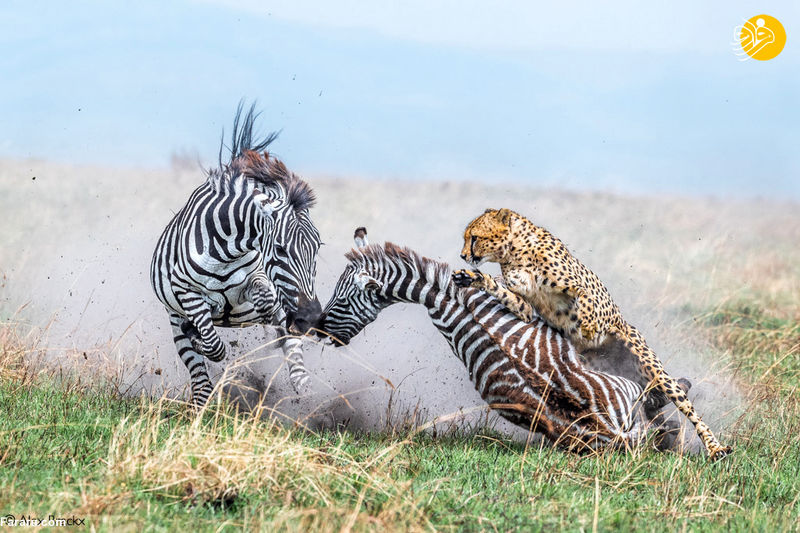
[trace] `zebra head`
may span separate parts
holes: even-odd
[[[315,292],[316,262],[317,256],[321,243],[320,236],[310,217],[309,212],[315,201],[314,193],[308,183],[291,174],[290,180],[280,185],[284,188],[286,201],[272,212],[274,223],[272,237],[268,243],[266,272],[275,285],[279,300],[287,316],[287,327],[302,334],[317,326],[321,313],[321,306]]]
[[[309,209],[315,204],[315,195],[309,184],[290,171],[280,160],[265,150],[278,136],[274,133],[259,141],[254,134],[255,121],[258,116],[254,103],[242,117],[243,107],[241,102],[235,115],[230,151],[232,160],[226,165],[222,164],[223,143],[220,148],[220,167],[228,170],[231,175],[243,175],[252,182],[254,203],[263,217],[260,248],[264,256],[266,274],[275,286],[278,302],[286,316],[286,327],[296,333],[304,334],[317,325],[322,310],[315,291],[316,257],[321,244],[319,234],[309,215]]]
[[[358,252],[367,248],[366,229],[362,227],[357,229],[354,238],[358,250],[347,254],[351,260],[338,280],[333,293],[323,312],[320,327],[324,335],[329,336],[333,343],[339,346],[345,345],[367,325],[376,319],[380,311],[394,302],[384,295],[382,278],[383,266]]]

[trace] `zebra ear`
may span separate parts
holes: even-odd
[[[367,231],[365,227],[360,227],[355,230],[354,235],[354,241],[357,248],[363,248],[368,246]]]
[[[356,275],[355,282],[359,289],[363,291],[366,290],[375,291],[381,288],[380,282],[376,279],[370,276],[367,272],[362,270],[359,274]]]

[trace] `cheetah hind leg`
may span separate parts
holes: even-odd
[[[668,395],[676,406],[693,424],[696,432],[702,441],[712,462],[724,458],[732,452],[732,448],[721,444],[709,427],[701,418],[694,408],[687,395],[672,377],[667,374],[661,362],[647,345],[640,332],[632,325],[624,323],[616,335],[622,334],[624,342],[639,362],[641,375]]]
[[[670,398],[660,390],[652,386],[648,387],[648,381],[640,372],[638,362],[631,352],[619,338],[612,336],[606,340],[605,344],[599,348],[592,348],[582,351],[581,355],[591,369],[621,376],[639,384],[646,391],[641,401],[648,421],[653,419],[664,406],[671,402]],[[685,378],[680,378],[677,383],[687,393],[692,387],[691,382]]]
[[[653,442],[655,447],[659,451],[675,450],[677,441],[681,435],[680,424],[674,420],[667,420],[664,413],[659,410],[671,401],[664,394],[657,391],[651,391],[645,401],[645,413],[648,418],[655,427],[656,431],[655,437]],[[678,378],[678,383],[681,388],[686,394],[691,389],[692,384],[687,378]],[[662,402],[661,405],[656,406],[656,402]],[[648,405],[649,401],[653,401],[652,405]]]
[[[659,411],[665,406],[672,402],[669,397],[661,391],[652,387],[649,391],[646,391],[643,404],[646,416],[649,420],[653,420],[660,414]],[[685,394],[692,388],[692,382],[685,378],[680,378],[676,381]]]

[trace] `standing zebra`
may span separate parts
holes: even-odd
[[[315,294],[316,257],[320,244],[319,234],[307,213],[316,199],[308,183],[287,170],[284,164],[264,150],[278,137],[274,133],[259,141],[253,140],[253,126],[257,116],[252,105],[240,125],[242,107],[240,103],[234,120],[230,162],[223,164],[220,147],[220,168],[208,171],[207,180],[192,193],[187,202],[166,227],[155,248],[151,265],[151,284],[158,298],[167,308],[178,354],[190,373],[192,400],[196,407],[204,406],[213,390],[203,356],[213,361],[225,359],[226,348],[213,326],[229,327],[261,324],[277,326],[279,336],[287,336],[285,328],[302,335],[317,323],[322,308]],[[281,345],[288,363],[291,383],[298,392],[309,377],[303,363],[301,338],[287,337]]]
[[[663,421],[658,411],[666,402],[659,405],[641,405],[642,388],[631,380],[585,368],[568,341],[538,318],[529,324],[518,319],[493,297],[482,291],[469,288],[459,288],[451,283],[449,266],[420,256],[409,249],[387,243],[362,247],[345,254],[349,261],[323,313],[320,328],[338,344],[346,344],[377,316],[382,309],[396,302],[420,303],[426,307],[433,322],[468,369],[470,377],[482,398],[503,417],[526,429],[541,433],[561,447],[578,451],[610,446],[627,447],[639,444],[645,436],[648,422],[654,420],[661,424],[655,441],[660,450],[673,446],[677,424]]]

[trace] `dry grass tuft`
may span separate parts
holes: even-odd
[[[0,379],[9,382],[13,382],[23,385],[31,383],[38,373],[33,363],[34,355],[38,351],[31,347],[30,339],[25,339],[21,332],[21,325],[14,322],[6,322],[0,325]]]
[[[259,413],[244,415],[218,405],[209,406],[204,412],[187,420],[187,415],[170,415],[170,402],[162,401],[144,404],[142,413],[121,420],[110,442],[108,458],[108,485],[124,490],[151,492],[165,499],[200,505],[205,504],[226,508],[234,505],[239,498],[250,495],[258,497],[274,513],[270,518],[274,525],[292,523],[287,528],[339,529],[346,525],[360,529],[402,523],[425,524],[421,506],[408,491],[407,483],[400,483],[390,478],[391,471],[399,466],[397,455],[408,442],[402,442],[380,449],[368,460],[352,458],[340,446],[319,450],[297,438],[297,430],[286,429],[273,419],[264,420]],[[342,496],[352,501],[353,507],[342,507]],[[363,504],[365,500],[371,502],[368,510]]]
[[[55,424],[36,424],[37,431],[66,432],[80,440],[86,428],[105,423],[76,413],[69,423],[58,418],[75,410],[67,405],[93,395],[108,395],[113,402],[125,403],[124,414],[108,428],[107,452],[99,451],[97,476],[76,483],[71,481],[72,489],[54,490],[49,498],[58,507],[92,519],[112,529],[134,525],[138,520],[130,517],[146,510],[154,499],[166,505],[178,504],[194,508],[206,507],[231,517],[228,525],[282,530],[359,531],[390,528],[412,531],[432,530],[419,495],[410,489],[411,481],[396,481],[392,473],[407,466],[399,456],[412,442],[395,438],[366,457],[348,454],[343,439],[336,443],[300,429],[287,427],[258,409],[244,415],[218,400],[220,396],[198,415],[184,404],[165,399],[124,400],[105,384],[97,388],[80,381],[80,373],[64,374],[42,362],[44,351],[38,348],[36,332],[21,336],[22,325],[0,323],[0,380],[11,387],[11,395],[28,394],[43,387],[58,391],[52,402],[65,404],[55,409],[59,414],[44,412],[29,415],[37,418],[55,416]],[[17,441],[13,458],[28,457],[29,450]],[[16,428],[7,434],[21,436],[35,429],[32,425],[23,431]],[[237,516],[236,509],[243,507],[249,511]],[[252,514],[251,509],[264,509],[261,514]]]

